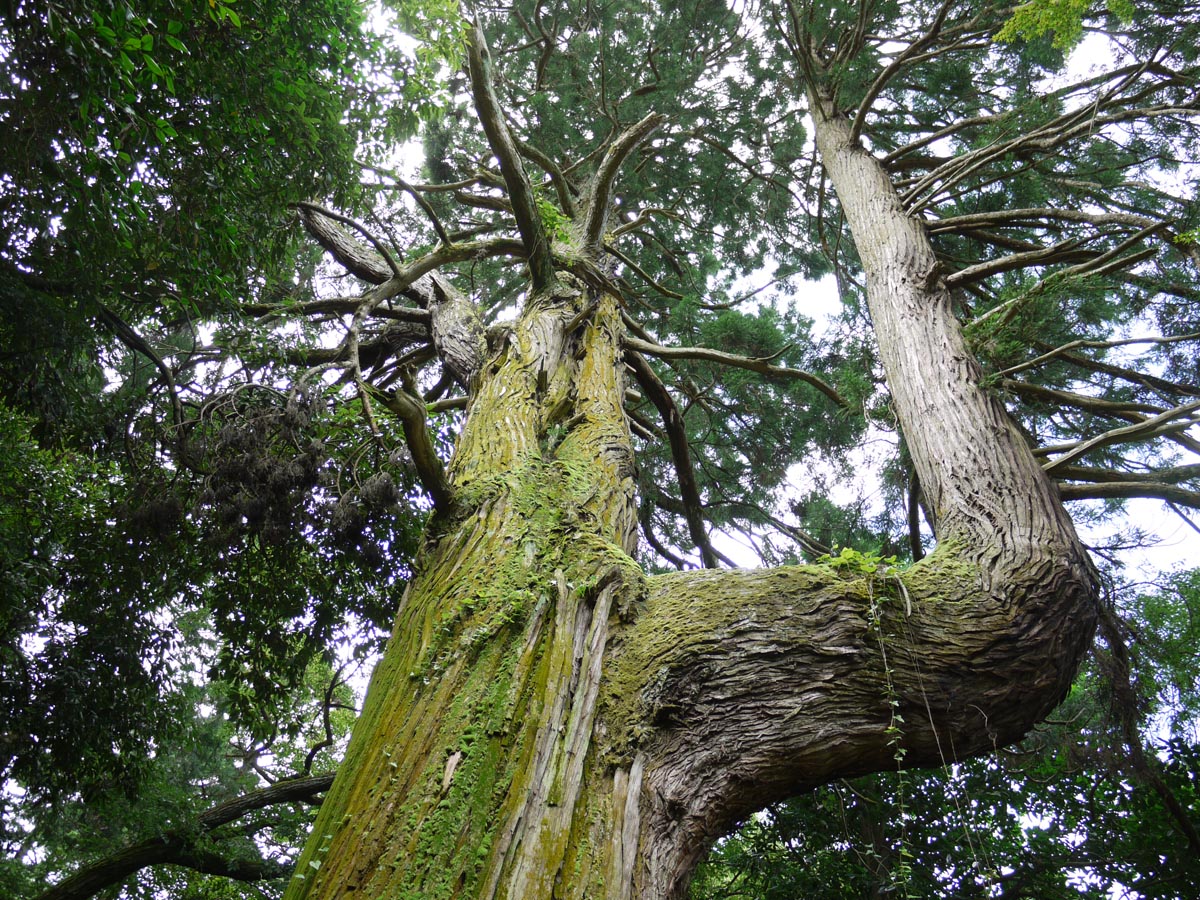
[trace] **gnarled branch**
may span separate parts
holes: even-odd
[[[612,188],[621,164],[632,151],[667,120],[662,114],[651,113],[621,134],[607,149],[591,185],[584,229],[584,251],[595,257],[600,251],[611,200]]]
[[[472,27],[468,44],[468,63],[475,106],[489,144],[499,163],[528,260],[534,292],[545,291],[553,283],[554,269],[550,243],[537,208],[533,190],[521,160],[519,149],[509,130],[493,84],[489,52],[481,26],[476,23]]]
[[[333,773],[287,780],[219,804],[201,813],[193,825],[171,830],[160,836],[139,842],[82,868],[39,895],[35,900],[84,900],[151,865],[174,864],[242,880],[284,877],[292,868],[263,860],[238,860],[224,857],[202,846],[209,833],[254,811],[278,804],[295,802],[318,803],[318,796],[327,790],[333,781]]]
[[[323,216],[357,231],[365,237],[388,268],[392,275],[399,276],[401,271],[398,265],[386,248],[367,228],[353,219],[314,203],[306,202],[299,202],[294,205],[307,227],[310,218],[316,215]],[[335,252],[327,246],[331,253]]]
[[[426,424],[426,409],[424,403],[405,389],[392,392],[374,392],[380,403],[399,418],[403,426],[407,445],[419,478],[431,497],[437,510],[448,510],[452,504],[453,494],[444,468],[436,452]]]

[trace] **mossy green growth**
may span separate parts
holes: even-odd
[[[617,650],[606,669],[601,704],[607,735],[604,757],[612,765],[628,764],[633,752],[652,737],[670,698],[664,689],[670,677],[728,634],[754,619],[781,620],[792,614],[796,607],[813,607],[839,598],[866,609],[869,593],[865,577],[845,578],[828,566],[806,565],[736,573],[712,570],[672,574],[645,579],[649,601],[632,626],[618,638]]]
[[[386,793],[377,802],[395,802],[400,809],[394,821],[404,824],[388,843],[394,871],[404,867],[407,878],[420,883],[419,889],[395,893],[399,897],[448,898],[472,887],[483,874],[496,835],[497,811],[509,792],[514,776],[514,740],[519,737],[509,733],[508,723],[525,718],[522,710],[515,708],[528,699],[513,688],[521,636],[514,633],[506,643],[495,642],[485,650],[440,717],[435,743],[444,746],[444,753],[433,753],[426,761],[416,789],[403,796]]]
[[[967,558],[962,547],[953,541],[943,541],[929,556],[895,573],[915,601],[937,601],[971,597],[981,584],[981,572],[979,564]]]
[[[839,603],[862,623],[863,641],[874,647],[896,618],[920,614],[926,605],[977,597],[981,571],[953,543],[944,543],[929,557],[905,569],[893,558],[847,549],[817,564],[741,573],[719,572],[678,573],[646,579],[649,601],[632,626],[620,635],[602,687],[602,714],[607,732],[605,760],[612,765],[627,764],[635,749],[652,739],[669,699],[669,680],[733,629],[761,620],[782,621],[830,603]]]

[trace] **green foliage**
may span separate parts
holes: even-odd
[[[897,556],[883,557],[876,553],[859,551],[850,547],[844,547],[835,555],[825,555],[818,557],[817,563],[852,576],[866,575],[870,576],[882,573],[891,574],[896,570]]]
[[[368,126],[390,140],[416,125],[413,117],[398,119],[385,103],[354,66],[359,58],[403,66],[399,51],[366,32],[364,14],[355,0],[296,0],[287,4],[243,2],[57,3],[45,9],[20,4],[5,14],[9,47],[0,59],[6,96],[0,120],[16,138],[0,164],[5,204],[5,228],[0,238],[0,255],[7,265],[41,277],[40,284],[125,307],[166,302],[187,315],[229,304],[252,282],[271,278],[289,263],[295,235],[285,228],[288,202],[332,193],[351,200],[358,140]]]
[[[1133,599],[1129,613],[1140,626],[1137,639],[1146,690],[1154,690],[1153,702],[1170,724],[1172,733],[1186,735],[1200,719],[1200,657],[1194,652],[1200,641],[1200,569],[1171,576],[1159,590],[1138,595]]]
[[[221,683],[187,687],[182,729],[149,760],[137,795],[107,793],[97,797],[64,800],[51,806],[24,802],[8,815],[19,815],[38,838],[41,857],[35,866],[0,866],[0,885],[12,878],[11,898],[37,896],[46,878],[82,861],[96,860],[141,841],[178,834],[202,850],[230,860],[260,861],[263,847],[282,861],[293,857],[311,821],[311,810],[299,805],[277,806],[248,814],[229,827],[205,833],[197,828],[197,816],[206,809],[257,789],[263,772],[275,778],[304,771],[327,772],[334,767],[354,719],[351,691],[329,665],[319,661],[310,666],[302,683],[289,692],[289,722],[280,722],[270,735],[253,737],[235,726],[223,695],[228,686]],[[160,896],[248,898],[274,895],[278,884],[251,885],[180,869],[145,870],[126,884],[124,896],[135,898]],[[188,648],[192,654],[212,653],[212,642],[195,633],[189,635]],[[195,656],[185,662],[188,677],[196,682],[203,677],[203,659]],[[190,615],[188,628],[202,625],[203,616]]]
[[[287,204],[320,197],[372,224],[411,259],[435,244],[428,218],[361,180],[355,157],[392,164],[398,142],[420,131],[430,183],[477,179],[479,206],[463,208],[447,190],[428,199],[455,235],[507,236],[513,232],[459,73],[465,31],[456,1],[403,0],[371,12],[354,0],[72,0],[7,6],[0,14],[0,409],[0,769],[5,781],[0,896],[31,895],[46,877],[185,820],[199,809],[257,785],[256,763],[276,776],[332,763],[353,715],[346,685],[331,685],[330,658],[361,658],[379,646],[418,548],[429,505],[394,421],[364,424],[364,401],[331,346],[346,346],[343,311],[302,316],[305,302],[358,290],[321,277],[320,251],[298,252]],[[750,538],[767,562],[795,557],[796,542],[770,535],[786,505],[805,531],[839,550],[823,563],[886,588],[907,543],[903,503],[912,482],[878,368],[857,255],[814,163],[790,54],[773,28],[725,2],[520,2],[480,10],[502,72],[497,88],[520,138],[585,185],[607,140],[652,110],[670,122],[626,161],[608,237],[633,266],[611,263],[631,316],[659,343],[708,347],[818,374],[841,394],[840,407],[807,383],[694,360],[651,361],[679,407],[707,523]],[[1041,897],[1107,896],[1121,884],[1164,899],[1197,882],[1157,794],[1125,776],[1100,677],[1093,672],[1070,701],[1082,724],[1039,730],[1020,757],[830,787],[748,823],[697,880],[697,896],[789,897],[897,892],[933,897],[1002,892]],[[1100,120],[1063,144],[993,154],[920,209],[948,273],[1054,241],[1073,242],[1067,263],[1009,269],[954,294],[995,390],[1008,370],[1068,341],[1105,339],[1155,323],[1175,338],[1200,330],[1194,271],[1196,205],[1148,187],[1196,157],[1196,138],[1179,115],[1141,122],[1114,139]],[[930,168],[1045,127],[1088,98],[1045,88],[1087,26],[1111,30],[1149,72],[1178,68],[1144,103],[1194,103],[1197,17],[1177,4],[1112,1],[1034,0],[1015,12],[967,5],[984,35],[948,55],[923,54],[887,84],[866,120],[863,143],[881,158],[935,132],[943,136],[891,161],[898,185],[914,185]],[[1198,583],[1193,572],[1131,599],[1142,729],[1167,723],[1158,776],[1189,809],[1195,809]],[[875,35],[830,76],[837,101],[850,116],[896,48],[923,27],[912,4],[797,3],[810,37],[833,51],[858,34]],[[1014,209],[1090,209],[1111,206],[1179,224],[1174,248],[1148,261],[1080,278],[1059,273],[1079,260],[1124,253],[1124,234],[1027,219],[966,231],[939,231],[941,221]],[[651,425],[638,449],[645,525],[684,566],[692,545],[656,408],[632,399],[629,411]],[[1081,348],[1085,368],[1057,358],[1020,377],[1145,408],[1166,404],[1159,386],[1110,374],[1128,353]],[[373,322],[363,332],[365,377],[386,388],[413,375],[431,407],[451,389],[410,353],[401,335]],[[520,263],[475,258],[446,273],[492,317],[508,310],[526,287]],[[1112,428],[1110,417],[1006,394],[1033,441],[1068,442]],[[144,874],[126,895],[210,898],[256,894],[192,872]],[[218,834],[214,847],[289,859],[308,818],[296,811],[256,839]],[[821,337],[808,317],[802,280],[834,272],[844,311]],[[1136,363],[1194,388],[1195,342],[1179,341]],[[530,161],[546,229],[564,243],[575,228],[546,174]],[[1168,448],[1134,456],[1112,447],[1089,458],[1127,472],[1172,459]],[[879,491],[836,502],[843,487],[883,459]],[[435,439],[446,456],[460,420],[440,415]],[[256,300],[286,308],[271,320],[240,307]],[[866,462],[852,451],[864,438],[887,446]],[[332,744],[317,724],[332,697]],[[145,340],[139,349],[114,319]]]
[[[1077,44],[1082,36],[1084,18],[1094,7],[1094,0],[1032,0],[1015,9],[1012,16],[997,34],[996,40],[1010,42],[1020,39],[1035,40],[1048,33],[1053,33],[1053,46],[1061,50],[1069,50]],[[1129,22],[1135,15],[1136,7],[1132,0],[1106,0],[1106,6],[1109,12],[1122,22]]]
[[[570,219],[562,213],[556,205],[545,197],[537,196],[535,200],[538,211],[547,232],[553,241],[565,243],[571,241],[570,224]]]
[[[389,37],[368,33],[364,10],[356,2],[116,3],[19,5],[0,12],[0,122],[15,138],[0,161],[0,340],[0,712],[1,843],[10,860],[0,869],[0,895],[30,896],[52,875],[178,824],[199,809],[258,785],[258,775],[228,762],[231,740],[304,767],[312,723],[322,720],[309,675],[335,649],[359,658],[378,648],[425,515],[412,472],[362,444],[358,423],[331,395],[258,393],[194,357],[207,335],[260,371],[278,366],[290,343],[270,325],[214,329],[214,317],[253,293],[305,295],[314,276],[312,254],[297,259],[287,203],[322,195],[357,201],[357,154],[366,131],[388,148],[431,109],[404,75],[409,59]],[[297,845],[308,818],[298,813],[280,833],[276,856]],[[162,876],[182,893],[213,894],[211,878]],[[334,710],[335,740],[318,759],[329,767],[352,712]],[[373,79],[384,67],[414,102],[401,105]],[[220,846],[258,858],[256,845],[244,837]]]

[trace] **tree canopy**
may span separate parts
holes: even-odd
[[[1197,82],[1200,17],[1189,3],[946,3],[918,9],[894,2],[519,2],[469,9],[427,1],[368,7],[353,0],[12,4],[0,35],[0,122],[9,138],[0,167],[0,733],[2,894],[77,898],[120,885],[126,896],[277,896],[355,718],[349,675],[379,651],[415,567],[453,503],[446,472],[486,362],[503,354],[519,309],[561,277],[619,299],[629,386],[624,407],[636,453],[638,560],[646,572],[815,561],[852,573],[890,571],[927,555],[940,511],[920,485],[880,363],[861,247],[814,140],[816,107],[828,108],[876,160],[937,254],[928,280],[944,280],[989,394],[1002,400],[1084,533],[1106,584],[1098,640],[1063,710],[1012,751],[954,765],[839,781],[754,817],[719,847],[692,887],[694,897],[829,895],[1189,897],[1200,882],[1195,571],[1142,577],[1129,566],[1154,529],[1123,516],[1126,501],[1147,498],[1194,543],[1200,507]],[[816,282],[836,290],[839,311],[817,321]],[[551,451],[570,441],[570,421],[538,438]]]

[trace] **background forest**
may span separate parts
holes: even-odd
[[[692,885],[694,898],[885,897],[1188,898],[1200,895],[1200,573],[1146,552],[1168,535],[1172,557],[1193,561],[1200,545],[1199,10],[1190,2],[1038,0],[1025,5],[631,0],[520,2],[473,8],[493,48],[496,88],[535,180],[537,213],[549,235],[569,225],[571,165],[652,112],[663,126],[625,165],[611,231],[611,280],[621,288],[631,339],[653,370],[626,405],[638,448],[640,560],[647,570],[827,560],[846,566],[919,560],[932,544],[927,517],[881,374],[856,253],[816,157],[791,65],[801,31],[828,38],[840,105],[933,238],[973,351],[1067,502],[1105,582],[1098,638],[1064,706],[1018,745],[966,763],[841,781],[762,812],[717,846]],[[0,838],[0,897],[279,897],[346,743],[365,676],[384,643],[436,496],[395,395],[420,396],[435,457],[447,459],[464,415],[460,381],[429,346],[430,312],[400,296],[364,309],[359,291],[433,259],[479,307],[494,342],[523,295],[526,262],[513,248],[512,210],[470,95],[460,9],[446,0],[407,0],[367,6],[355,0],[65,0],[0,8]]]

